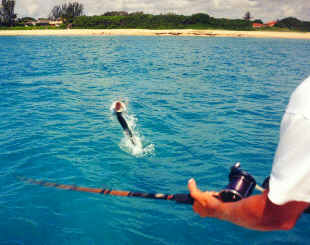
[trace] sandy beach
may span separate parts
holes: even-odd
[[[302,39],[310,39],[310,32],[282,32],[260,31],[240,31],[218,30],[195,30],[191,29],[171,30],[159,30],[137,29],[68,29],[64,30],[0,30],[0,36],[88,36],[92,35],[97,36],[119,36],[123,35],[132,36],[194,36],[217,37],[241,37],[264,38],[279,38]]]

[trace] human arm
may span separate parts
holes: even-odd
[[[191,179],[188,184],[190,194],[194,200],[193,209],[202,217],[212,217],[227,221],[249,229],[265,231],[278,230],[287,230],[293,228],[298,218],[309,205],[309,203],[301,202],[289,202],[283,205],[274,205],[268,198],[267,191],[259,195],[254,195],[236,202],[222,202],[218,197],[218,193],[214,192],[203,192],[197,188],[195,180]]]

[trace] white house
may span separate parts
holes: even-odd
[[[60,19],[52,21],[52,20],[41,18],[40,18],[36,21],[29,21],[25,23],[25,26],[54,26],[59,27],[62,23],[63,25],[63,21]]]

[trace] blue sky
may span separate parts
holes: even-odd
[[[256,19],[261,19],[266,22],[287,17],[295,17],[301,20],[310,21],[310,0],[114,0],[110,1],[94,0],[77,0],[80,3],[84,5],[84,11],[86,15],[100,15],[108,11],[119,11],[124,10],[129,12],[142,11],[146,13],[158,14],[163,13],[172,13],[188,15],[201,12],[207,13],[213,17],[220,18],[243,18],[246,12],[250,11],[251,15]],[[36,18],[43,17],[47,17],[53,6],[68,2],[64,0],[17,0],[15,11],[19,17],[31,16]],[[71,2],[77,1],[73,0]]]

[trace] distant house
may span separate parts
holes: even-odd
[[[259,28],[264,27],[264,24],[258,23],[253,23],[252,26],[254,28]]]
[[[56,19],[58,20],[51,21],[50,20],[49,25],[58,27],[63,24],[63,21],[60,19]]]
[[[273,27],[277,22],[276,21],[272,21],[265,24],[269,27]]]
[[[44,26],[51,25],[49,24],[50,20],[42,18],[40,18],[36,21],[36,25],[39,26]]]
[[[61,19],[53,20],[46,19],[42,18],[40,18],[36,21],[29,21],[25,22],[25,26],[55,26],[57,27],[64,23],[63,22]]]
[[[270,21],[272,22],[264,23],[265,24],[259,23],[253,23],[252,26],[254,28],[270,27],[272,27],[278,22],[274,21]]]

